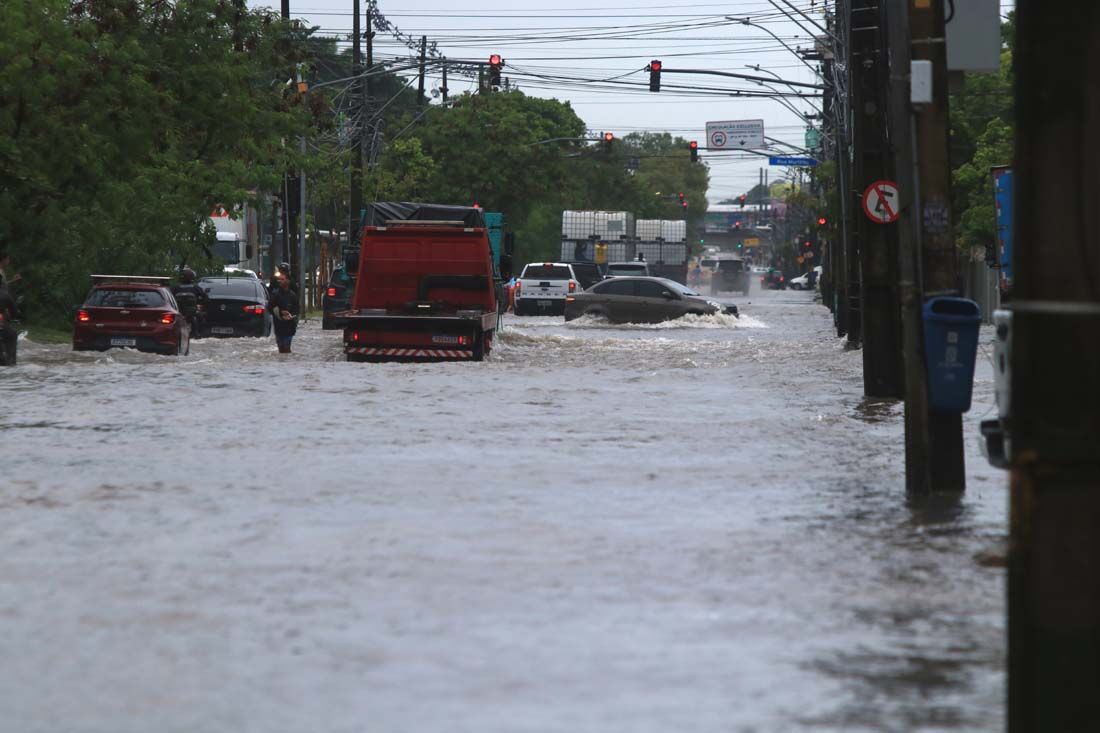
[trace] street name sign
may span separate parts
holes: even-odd
[[[736,149],[752,149],[765,147],[764,138],[764,124],[762,119],[754,120],[724,121],[706,122],[707,147],[711,150]]]
[[[862,197],[862,207],[865,214],[871,221],[881,224],[893,223],[898,219],[899,211],[898,186],[895,182],[886,180],[879,180],[872,183],[866,188]]]
[[[812,167],[817,165],[818,161],[814,158],[810,157],[792,156],[769,156],[769,165],[777,166]]]

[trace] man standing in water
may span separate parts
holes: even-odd
[[[290,289],[290,281],[286,274],[279,272],[275,273],[275,288],[270,297],[268,306],[274,320],[274,330],[279,353],[291,353],[291,343],[296,330],[299,312],[299,306],[297,292]]]

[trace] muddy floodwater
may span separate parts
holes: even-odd
[[[965,417],[968,491],[956,499],[908,500],[904,492],[901,406],[862,399],[861,356],[832,335],[830,315],[806,293],[757,292],[740,299],[742,318],[717,316],[647,327],[512,316],[486,363],[352,365],[343,361],[339,334],[304,324],[289,357],[278,356],[272,340],[196,340],[187,358],[119,351],[95,355],[23,341],[20,366],[0,373],[0,731],[73,733],[447,731],[988,731],[1002,728],[1005,675],[1004,571],[997,563],[1006,532],[1006,477],[982,459],[977,422],[992,411],[992,369],[980,362],[972,411]],[[978,359],[988,362],[989,333]]]

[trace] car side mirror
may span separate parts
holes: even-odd
[[[669,300],[677,299],[677,296],[669,291],[665,290],[661,292],[663,297]]]

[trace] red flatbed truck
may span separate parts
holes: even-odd
[[[380,226],[366,226],[362,229],[357,281],[343,336],[347,361],[429,361],[462,360],[481,361],[490,351],[498,320],[490,245],[486,228],[467,225],[468,221],[393,219]]]

